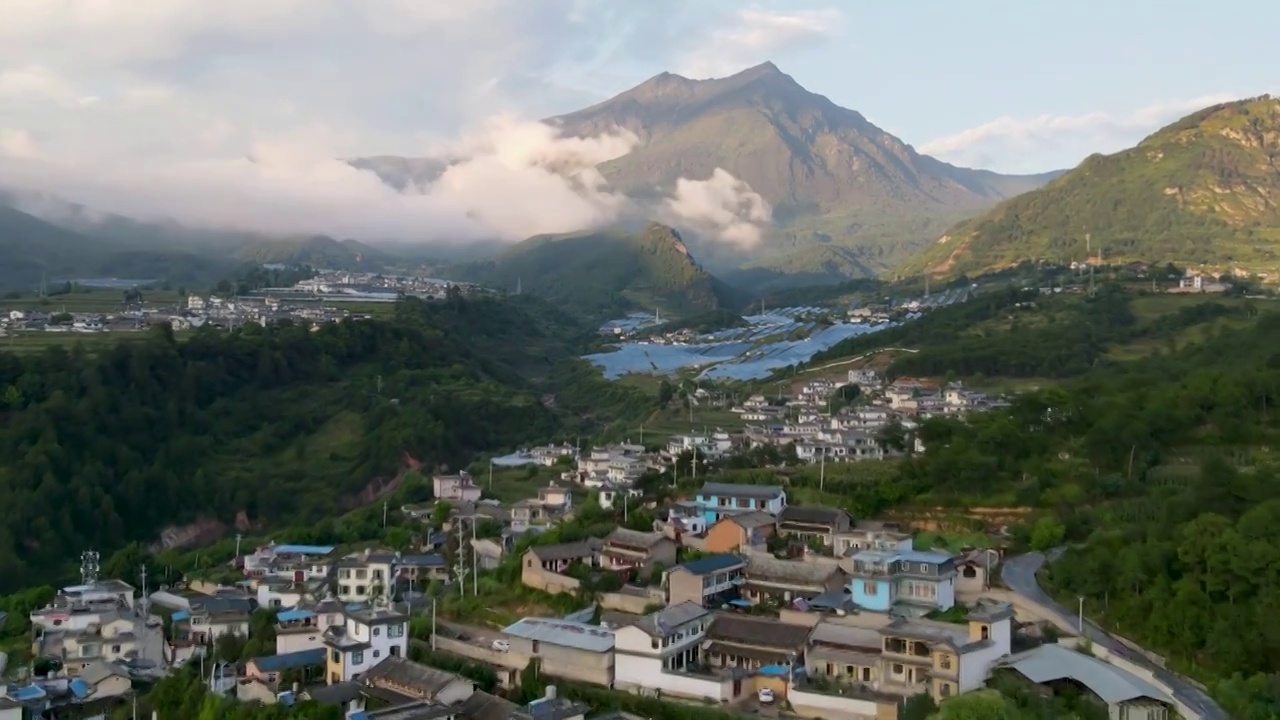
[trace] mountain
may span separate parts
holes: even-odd
[[[679,177],[705,181],[719,167],[742,179],[771,204],[776,227],[761,247],[745,254],[739,249],[706,242],[695,246],[702,260],[717,268],[753,267],[777,273],[800,273],[834,278],[874,274],[896,265],[953,222],[1047,182],[1054,175],[1012,176],[956,167],[916,152],[912,147],[869,122],[864,116],[808,91],[770,62],[725,78],[698,81],[665,72],[601,104],[547,120],[572,136],[594,136],[622,127],[636,134],[641,144],[632,152],[600,166],[612,186],[640,199],[656,200],[671,193]],[[352,160],[356,166],[375,170],[391,185],[431,182],[445,166],[443,162],[382,157]]]
[[[1101,254],[1106,262],[1135,260],[1267,273],[1274,278],[1280,270],[1280,100],[1265,96],[1207,107],[1154,133],[1134,147],[1112,155],[1089,156],[1080,166],[1041,189],[1004,202],[987,213],[953,227],[901,268],[906,273],[930,272],[941,275],[971,274],[1035,260],[1065,264]]]
[[[315,268],[376,271],[384,268],[393,260],[386,253],[353,240],[340,241],[326,236],[311,236],[298,238],[262,240],[245,246],[237,251],[236,256],[239,260],[261,264],[307,265]]]
[[[560,235],[535,236],[513,246],[491,260],[455,266],[445,273],[453,279],[476,282],[512,293],[518,290],[541,297],[564,310],[580,315],[602,316],[637,310],[658,310],[672,314],[688,314],[736,307],[747,298],[705,271],[693,258],[678,231],[654,222],[642,231],[611,230]]]
[[[224,258],[208,257],[189,251],[155,247],[149,248],[113,239],[80,233],[44,220],[6,204],[0,204],[0,291],[33,290],[43,281],[51,283],[90,277],[116,277],[143,280],[167,281],[175,285],[190,284],[195,286],[210,284],[229,275],[236,263]]]

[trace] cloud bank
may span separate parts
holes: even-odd
[[[725,244],[747,250],[758,245],[762,238],[763,227],[771,221],[771,209],[766,201],[746,183],[718,167],[708,180],[679,179],[672,197],[667,199],[662,206],[666,216],[674,224],[688,226]]]
[[[721,176],[683,180],[670,201],[643,207],[611,190],[594,166],[631,151],[637,138],[621,131],[589,139],[566,138],[534,119],[580,108],[665,67],[706,61],[706,35],[691,28],[726,27],[715,39],[715,54],[730,64],[797,44],[817,18],[805,10],[741,9],[727,0],[711,0],[695,7],[669,0],[622,4],[597,0],[473,0],[464,4],[430,0],[131,0],[128,13],[103,0],[0,0],[0,185],[50,193],[98,210],[145,218],[169,218],[192,225],[286,233],[319,233],[373,240],[462,241],[474,238],[513,239],[598,226],[635,213],[660,214],[732,242],[749,243],[768,210],[724,193],[746,192]],[[398,190],[337,158],[389,155],[438,158],[448,168],[431,182]]]

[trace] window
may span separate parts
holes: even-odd
[[[388,627],[388,637],[393,638],[397,638],[403,636],[404,632],[404,626],[398,624],[396,625],[392,625]]]
[[[355,651],[352,655],[352,659],[351,661],[353,665],[360,665],[364,663],[364,651]]]
[[[891,670],[892,674],[897,675],[901,675],[904,670],[904,665],[895,663],[892,666]]]
[[[951,685],[948,683],[942,683],[940,686],[940,693],[942,697],[949,697],[951,694]]]
[[[341,656],[339,652],[335,650],[331,654],[331,662],[337,663],[341,662]]]
[[[393,645],[389,650],[389,654],[394,657],[398,657],[400,654],[400,647],[397,645]]]
[[[920,563],[920,572],[924,573],[928,573],[929,571],[929,565],[926,563]]]
[[[946,654],[942,654],[940,657],[939,665],[941,669],[949,670],[952,669],[952,660],[950,655]]]
[[[537,654],[540,650],[540,642],[535,639],[532,643],[532,653]]]
[[[365,585],[356,585],[356,595],[362,596],[367,594]]]
[[[651,648],[654,650],[658,650],[660,645],[660,640],[657,638],[653,638],[651,641]]]
[[[863,590],[865,594],[873,596],[878,594],[878,587],[876,583],[872,582],[864,582],[863,586]]]
[[[375,648],[372,652],[373,658],[376,659],[380,657],[380,650],[376,649]]]
[[[986,640],[990,639],[990,630],[989,626],[983,625],[981,627],[981,639]]]
[[[349,585],[342,585],[339,589],[341,594],[345,595],[349,595],[351,593],[351,589]]]
[[[380,636],[381,632],[381,628],[379,627],[374,627],[372,630],[372,634],[375,638],[376,637]]]
[[[356,579],[365,579],[367,575],[367,569],[358,569],[356,572]]]
[[[111,652],[116,654],[120,653],[121,649],[121,645],[113,645],[111,651]]]

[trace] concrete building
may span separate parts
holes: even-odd
[[[676,605],[690,601],[701,606],[714,608],[739,598],[739,589],[745,580],[743,573],[746,563],[741,556],[729,553],[707,556],[676,566],[667,572],[664,583],[668,605]]]
[[[538,664],[539,672],[548,676],[612,687],[614,679],[614,633],[609,629],[590,624],[565,620],[540,618],[525,618],[502,630],[511,647],[509,653],[527,657]]]
[[[765,511],[750,511],[735,515],[726,515],[708,529],[704,542],[704,549],[709,552],[718,553],[734,552],[747,548],[761,546],[767,543],[768,538],[773,536],[776,530],[774,517]]]
[[[637,692],[657,690],[665,694],[702,699],[704,682],[686,683],[685,676],[688,668],[697,665],[700,659],[700,646],[712,617],[711,613],[698,604],[685,602],[638,618],[631,624],[614,629],[615,668],[614,673],[615,688]]]
[[[1082,686],[1107,705],[1110,720],[1168,720],[1176,715],[1173,699],[1150,683],[1114,665],[1057,644],[1046,644],[1032,650],[1010,657],[1002,664],[1035,683],[1051,688],[1063,683]]]
[[[955,605],[955,588],[956,570],[953,558],[946,553],[910,550],[862,550],[851,555],[849,587],[853,601],[858,607],[877,612],[896,612],[900,614],[922,615],[934,610],[947,610]]]
[[[376,607],[344,611],[344,622],[340,625],[330,626],[323,635],[323,644],[327,651],[326,680],[329,685],[353,680],[388,657],[406,657],[408,645],[408,617],[390,608]]]
[[[601,564],[605,569],[616,571],[623,570],[633,570],[641,574],[647,574],[656,567],[670,567],[676,563],[676,543],[659,532],[641,532],[624,528],[617,528],[604,539],[600,552]]]

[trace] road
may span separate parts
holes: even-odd
[[[1197,713],[1205,720],[1229,720],[1229,716],[1207,694],[1183,677],[1158,666],[1139,653],[1134,652],[1093,623],[1085,619],[1083,633],[1090,641],[1140,666],[1151,670],[1156,678],[1172,689],[1176,698]],[[1076,627],[1079,623],[1078,613],[1064,607],[1042,590],[1038,583],[1037,573],[1047,560],[1045,554],[1033,552],[1007,559],[1001,569],[1001,577],[1011,590],[1056,613],[1071,626]],[[1061,555],[1062,548],[1049,551],[1049,561]]]

